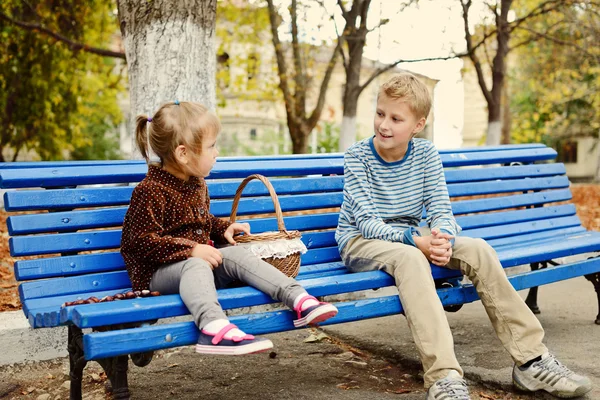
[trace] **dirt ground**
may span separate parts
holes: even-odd
[[[207,400],[242,399],[280,400],[284,399],[363,400],[395,399],[402,400],[423,399],[425,395],[419,370],[392,363],[347,345],[334,338],[323,337],[319,330],[302,330],[268,336],[274,343],[276,352],[239,357],[202,356],[194,353],[192,346],[157,352],[152,362],[146,368],[139,368],[130,363],[129,382],[132,399],[199,399]],[[68,359],[0,367],[0,399],[25,399],[50,400],[67,399],[69,392]],[[105,376],[98,364],[90,361],[84,372],[83,400],[110,399],[104,389]],[[500,390],[481,387],[471,383],[470,388],[473,399],[500,400],[532,398]]]

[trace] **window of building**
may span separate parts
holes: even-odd
[[[577,163],[577,154],[578,142],[573,140],[562,140],[557,143],[556,149],[557,151],[557,161],[565,163]]]
[[[256,128],[251,128],[250,131],[250,139],[252,140],[256,140],[257,136],[257,132]]]

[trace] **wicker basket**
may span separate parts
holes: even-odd
[[[245,187],[251,180],[256,179],[260,180],[267,188],[274,204],[278,227],[279,232],[266,232],[258,234],[242,235],[234,237],[237,243],[249,243],[261,241],[271,241],[281,239],[293,240],[301,237],[300,231],[287,231],[284,224],[282,212],[277,195],[273,187],[267,178],[258,174],[254,174],[244,179],[237,190],[233,201],[231,214],[230,218],[231,222],[235,222],[238,205],[242,192]],[[262,259],[272,265],[285,274],[290,277],[297,277],[300,266],[300,252],[296,252],[284,258],[277,258],[271,257]]]

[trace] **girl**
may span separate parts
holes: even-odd
[[[316,324],[337,315],[337,308],[330,304],[320,302],[304,290],[300,284],[240,246],[231,246],[218,249],[210,245],[211,241],[219,245],[235,244],[234,236],[239,233],[251,233],[247,223],[228,223],[210,214],[208,190],[204,178],[209,175],[218,154],[216,142],[221,126],[218,118],[201,104],[188,102],[176,102],[163,105],[152,118],[137,116],[136,141],[141,153],[149,165],[147,175],[134,190],[123,224],[121,252],[134,290],[148,289],[166,294],[179,293],[200,331],[196,349],[197,353],[238,355],[265,351],[274,347],[270,340],[246,334],[229,322],[217,299],[216,289],[225,287],[234,281],[242,281],[264,292],[293,309],[298,315],[293,324],[298,327]],[[160,158],[159,164],[149,163],[150,150]]]

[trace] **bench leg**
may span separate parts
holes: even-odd
[[[129,355],[124,355],[96,360],[103,368],[109,380],[106,385],[107,392],[112,392],[112,398],[115,400],[128,400],[130,397],[127,378],[128,364]]]
[[[459,285],[458,281],[454,283],[450,281],[446,280],[447,281],[436,281],[435,283],[436,289],[445,288],[451,288]],[[450,305],[446,306],[443,307],[446,312],[458,312],[463,306],[463,304],[458,304],[454,305]]]
[[[586,279],[588,279],[594,286],[597,295],[598,303],[598,309],[599,311],[595,321],[595,324],[600,325],[600,273],[597,273],[593,274],[585,275]]]
[[[538,286],[530,288],[527,296],[525,302],[534,314],[540,314],[541,312],[537,304]],[[546,268],[548,263],[544,262],[541,262],[539,263],[532,263],[530,264],[532,272],[539,269]]]
[[[83,370],[87,363],[84,357],[83,348],[83,339],[82,330],[76,326],[70,325],[68,328],[68,346],[70,369],[70,378],[71,382],[70,387],[70,400],[82,400],[82,378]]]

